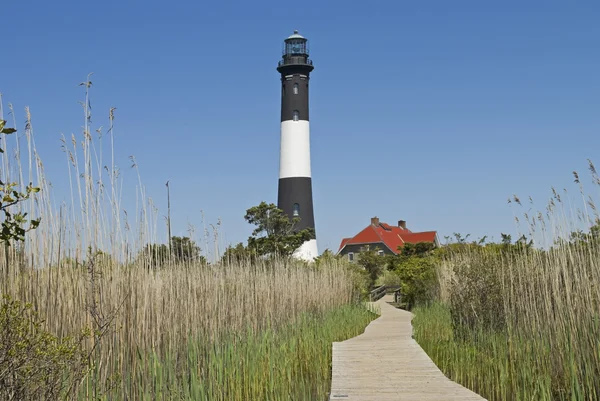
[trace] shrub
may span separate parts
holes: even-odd
[[[395,274],[400,280],[400,287],[403,298],[406,302],[409,309],[413,307],[416,303],[428,301],[433,298],[437,290],[436,271],[436,265],[438,261],[434,256],[433,251],[433,244],[425,243],[411,244],[407,243],[401,249],[401,253],[387,258],[387,268]]]
[[[422,302],[426,302],[432,299],[436,287],[435,260],[431,257],[409,257],[396,263],[395,271],[401,282],[401,291],[403,298],[407,303],[408,310],[416,304]]]
[[[41,328],[42,322],[32,309],[32,305],[13,300],[8,296],[4,296],[0,308],[0,326],[2,334],[0,338],[0,400],[54,400],[64,397],[73,391],[75,385],[84,375],[87,369],[87,356],[82,345],[83,335],[79,338],[65,337],[60,339]]]
[[[399,275],[394,271],[392,271],[386,270],[381,276],[379,279],[379,283],[380,285],[384,285],[392,287],[400,287],[401,285],[401,279]]]
[[[359,254],[357,263],[368,273],[370,281],[370,285],[374,285],[377,279],[382,272],[386,264],[386,257],[378,255],[378,248],[373,249],[368,249],[361,252]]]

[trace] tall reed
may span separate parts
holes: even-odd
[[[442,297],[436,305],[417,309],[414,324],[418,341],[449,376],[492,400],[592,400],[600,398],[600,234],[595,203],[583,190],[578,174],[574,173],[584,205],[577,208],[569,200],[566,190],[561,193],[554,190],[546,210],[532,215],[524,213],[520,220],[527,236],[546,246],[489,245],[485,247],[470,245],[455,248],[440,266],[440,284]],[[594,166],[590,161],[589,166],[594,185],[600,184]],[[511,201],[520,207],[521,200],[515,196]]]
[[[8,150],[2,157],[2,176],[4,181],[31,182],[43,190],[35,197],[17,206],[22,210],[42,219],[40,227],[28,234],[23,244],[15,243],[0,255],[1,280],[0,291],[24,302],[30,302],[45,321],[45,328],[58,336],[71,335],[86,327],[94,329],[88,344],[94,367],[78,389],[80,399],[204,399],[217,400],[286,399],[312,399],[325,396],[329,374],[331,343],[360,333],[373,315],[356,303],[353,275],[345,265],[334,261],[317,268],[284,260],[207,264],[194,261],[179,263],[169,259],[159,266],[152,263],[152,255],[142,251],[148,243],[166,242],[159,224],[158,211],[147,194],[134,158],[130,159],[135,182],[134,193],[125,194],[128,181],[116,163],[115,107],[108,110],[108,132],[92,128],[90,93],[93,87],[89,76],[82,84],[84,122],[81,135],[63,136],[61,148],[65,155],[70,202],[55,204],[52,187],[36,149],[31,115],[26,108],[26,124],[20,135],[1,139]],[[134,208],[132,214],[123,210],[127,199]],[[218,246],[211,258],[219,260]]]

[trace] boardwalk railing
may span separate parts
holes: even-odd
[[[390,286],[382,285],[377,287],[370,292],[369,297],[370,302],[374,302],[380,299],[388,293],[394,293],[395,299],[397,303],[401,295],[400,292],[400,287],[394,286]]]
[[[370,302],[374,302],[382,298],[386,293],[387,286],[383,285],[382,285],[378,287],[377,287],[370,292],[369,296],[369,300]]]

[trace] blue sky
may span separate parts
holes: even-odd
[[[18,124],[23,124],[23,107],[31,107],[37,146],[58,200],[68,199],[65,156],[60,150],[60,134],[80,133],[83,119],[78,101],[82,99],[83,89],[77,86],[92,71],[93,127],[107,126],[108,108],[117,106],[115,135],[117,158],[127,184],[136,182],[128,157],[135,155],[147,192],[164,214],[166,207],[165,182],[170,179],[174,234],[184,234],[189,223],[201,227],[201,209],[210,224],[221,218],[224,239],[228,242],[245,241],[252,228],[242,219],[246,209],[264,200],[276,202],[278,172],[280,85],[276,67],[283,39],[297,29],[308,38],[315,67],[311,77],[311,128],[314,204],[319,250],[337,249],[341,237],[354,235],[376,215],[390,224],[404,218],[413,231],[437,230],[441,238],[456,232],[499,237],[500,232],[517,233],[507,198],[515,193],[524,198],[531,195],[541,209],[550,195],[550,186],[573,188],[571,171],[585,171],[588,157],[600,164],[600,131],[600,2],[517,1],[489,2],[472,1],[278,2],[197,2],[63,1],[56,3],[38,0],[5,2],[2,6],[3,23],[0,92],[16,108]]]

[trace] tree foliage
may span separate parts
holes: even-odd
[[[234,246],[229,245],[226,249],[221,259],[221,262],[230,264],[234,264],[251,263],[255,261],[257,256],[255,250],[245,246],[241,242]]]
[[[16,189],[20,186],[14,182],[11,183],[0,181],[0,209],[4,215],[4,220],[2,221],[0,233],[0,241],[10,245],[11,240],[23,241],[26,232],[38,227],[40,223],[40,219],[27,219],[27,213],[19,212],[13,213],[10,208],[25,200],[29,199],[31,195],[40,191],[39,187],[33,187],[31,182],[26,188],[24,193]],[[13,128],[5,128],[6,120],[0,120],[0,134],[11,134],[17,131]],[[4,153],[4,150],[0,148],[0,153]]]
[[[408,258],[414,256],[421,257],[431,255],[435,247],[434,243],[428,242],[420,242],[415,244],[409,243],[405,243],[403,247],[399,248],[400,252],[400,258]]]
[[[138,260],[148,268],[154,269],[164,267],[171,263],[181,263],[188,264],[193,263],[206,264],[207,262],[204,256],[201,255],[201,248],[191,239],[185,236],[183,237],[173,236],[171,239],[171,249],[165,244],[147,244],[142,250],[138,256]]]
[[[138,260],[141,260],[146,267],[149,268],[155,269],[166,265],[170,258],[169,247],[165,244],[147,244],[138,256]]]
[[[399,277],[402,296],[407,303],[409,309],[417,303],[429,299],[435,286],[436,272],[436,262],[433,255],[434,245],[431,243],[424,242],[415,244],[407,243],[399,249],[401,253],[389,257],[388,262],[388,269],[394,272]]]
[[[315,258],[315,264],[318,268],[324,265],[329,264],[333,262],[342,260],[342,256],[336,256],[330,249],[326,249],[322,254]]]
[[[175,260],[179,262],[186,262],[199,261],[201,258],[201,254],[200,256],[201,248],[193,240],[186,236],[182,237],[176,236],[171,237],[171,252]]]
[[[384,256],[378,254],[378,248],[373,249],[367,249],[359,253],[357,261],[358,265],[364,268],[368,272],[371,285],[373,285],[383,270],[386,264],[387,258]]]
[[[268,204],[263,201],[258,205],[247,209],[246,213],[244,217],[247,222],[256,226],[248,240],[248,248],[252,249],[258,256],[271,256],[290,257],[305,242],[315,237],[314,229],[310,228],[297,231],[296,226],[300,220],[296,217],[291,219],[280,209],[273,204]]]
[[[590,227],[588,233],[581,229],[573,230],[566,239],[560,239],[555,241],[555,247],[567,246],[568,247],[581,247],[588,248],[592,247],[597,248],[598,245],[600,245],[600,218],[596,219],[595,223]]]

